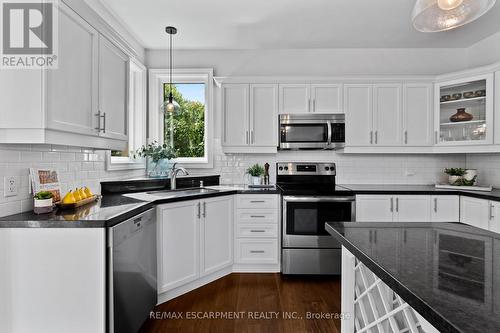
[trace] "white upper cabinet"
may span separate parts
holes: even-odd
[[[403,137],[402,141],[405,146],[428,146],[432,145],[432,91],[433,91],[432,84],[421,83],[403,84]]]
[[[279,84],[280,94],[280,100],[279,113],[283,114],[306,113],[310,112],[323,113],[343,113],[342,106],[342,84]]]
[[[225,84],[222,88],[223,120],[223,144],[233,146],[244,146],[249,144],[249,133],[248,129],[249,125],[249,85],[245,84]]]
[[[377,84],[373,86],[374,110],[373,108],[374,116],[373,115],[374,136],[373,140],[374,144],[382,146],[392,146],[401,144],[401,117],[402,119],[401,101],[402,93],[401,84]]]
[[[222,89],[223,127],[223,151],[227,153],[271,153],[276,152],[277,147],[278,117],[278,85],[274,84],[223,84]]]
[[[100,121],[100,135],[114,139],[127,140],[128,90],[128,84],[129,62],[128,56],[112,43],[104,37],[100,35],[99,42],[99,103],[98,110]]]
[[[274,84],[252,84],[250,87],[250,122],[251,126],[250,131],[250,144],[258,146],[277,147],[278,107],[278,86]]]
[[[310,88],[310,92],[312,103],[312,107],[311,111],[318,113],[343,113],[342,92],[342,84],[311,84]]]
[[[58,70],[46,70],[47,120],[47,127],[51,129],[96,136],[98,135],[96,114],[97,110],[98,68],[97,60],[99,33],[76,13],[67,7],[64,3],[60,3],[59,27],[58,32],[59,43]]]
[[[494,116],[495,125],[494,142],[496,145],[500,145],[500,71],[496,71],[494,78],[495,82],[495,92],[494,107],[495,107],[494,111],[495,117]]]
[[[279,113],[283,114],[306,113],[311,111],[311,107],[310,88],[308,84],[279,84]]]
[[[435,139],[435,144],[442,146],[462,146],[484,144],[493,144],[493,109],[494,95],[493,74],[486,74],[472,77],[468,77],[450,81],[440,82],[435,85]]]
[[[372,86],[365,84],[346,84],[344,87],[344,108],[346,115],[346,146],[367,146],[373,143],[373,131],[372,126],[373,110]]]

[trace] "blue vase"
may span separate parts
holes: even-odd
[[[151,159],[148,158],[147,171],[148,176],[154,178],[167,177],[169,172],[170,167],[171,169],[171,164],[170,160],[166,159],[160,159],[159,161],[155,162]]]

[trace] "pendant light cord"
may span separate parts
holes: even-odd
[[[169,102],[172,102],[172,82],[172,63],[173,63],[172,59],[173,55],[172,48],[172,34],[170,34],[170,70],[170,85],[169,98]]]

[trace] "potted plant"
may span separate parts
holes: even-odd
[[[151,177],[166,176],[169,165],[169,161],[173,159],[177,156],[176,152],[173,148],[166,144],[160,144],[156,141],[141,147],[132,153],[134,158],[140,157],[147,158],[148,163],[147,167],[149,176]]]
[[[253,185],[260,185],[261,183],[261,178],[264,174],[264,169],[261,165],[257,164],[254,164],[254,165],[250,167],[247,169],[247,173],[251,176],[251,182],[249,182]]]
[[[445,172],[448,176],[450,185],[462,185],[463,183],[463,176],[465,175],[466,171],[465,169],[461,168],[447,168],[446,167]]]
[[[53,197],[54,197],[53,193],[52,193],[48,191],[42,191],[37,193],[34,197],[34,213],[36,214],[40,214],[49,213],[53,211]]]

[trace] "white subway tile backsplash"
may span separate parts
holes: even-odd
[[[483,185],[491,185],[495,187],[500,187],[500,154],[467,154],[466,159],[466,167],[470,169],[477,169],[478,174],[477,183]]]

